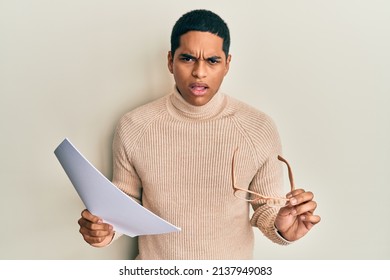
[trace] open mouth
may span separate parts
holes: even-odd
[[[201,96],[206,94],[208,89],[208,85],[203,83],[194,83],[189,86],[191,87],[189,87],[192,93],[197,96]]]

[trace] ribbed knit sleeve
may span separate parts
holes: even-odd
[[[142,187],[140,179],[136,171],[129,160],[129,156],[126,150],[122,141],[123,136],[118,129],[114,134],[113,147],[113,183],[120,189],[127,194],[140,203],[141,201],[141,189]]]
[[[277,158],[278,152],[276,155],[272,150],[270,155],[260,168],[258,172],[255,176],[250,186],[250,189],[259,193],[265,193],[269,196],[274,197],[285,197],[285,195],[282,191],[282,182],[281,165]],[[275,228],[274,223],[277,214],[279,210],[279,208],[269,206],[265,204],[259,205],[255,203],[252,206],[254,210],[254,213],[251,219],[251,224],[259,228],[263,234],[273,242],[283,245],[287,245],[291,243],[287,241],[278,234]]]
[[[282,147],[281,142],[277,128],[273,120],[267,115],[245,104],[238,102],[242,108],[237,109],[236,121],[238,126],[240,126],[247,141],[252,147],[252,154],[257,170],[248,187],[252,191],[271,197],[285,197],[283,190],[283,182],[282,163],[277,159],[278,155],[282,155]],[[259,228],[262,233],[273,242],[283,245],[287,245],[291,243],[282,238],[276,231],[274,226],[274,222],[279,209],[275,207],[269,207],[268,205],[253,203],[252,206],[254,213],[251,219],[251,225]]]
[[[113,153],[113,182],[117,187],[140,203],[141,203],[142,187],[142,183],[132,160],[134,151],[137,147],[138,142],[142,140],[143,135],[148,128],[151,122],[158,118],[161,108],[165,108],[165,98],[162,98],[153,102],[140,107],[124,115],[120,120],[116,128],[112,147]]]

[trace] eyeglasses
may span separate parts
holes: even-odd
[[[268,197],[252,191],[238,187],[236,187],[235,168],[235,159],[238,148],[233,152],[232,167],[232,186],[234,191],[234,195],[238,198],[252,203],[254,202],[258,202],[261,204],[266,204],[271,207],[280,207],[285,206],[289,199],[281,197]],[[278,159],[286,164],[288,169],[288,173],[291,190],[292,191],[295,189],[292,171],[290,166],[288,162],[282,157],[278,154]]]

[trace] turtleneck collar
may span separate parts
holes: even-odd
[[[226,100],[225,96],[222,92],[218,91],[208,103],[204,105],[200,106],[195,106],[190,104],[184,99],[175,86],[173,93],[169,97],[168,103],[172,113],[178,117],[183,117],[196,120],[206,120],[211,119],[215,117],[222,111],[225,106]]]

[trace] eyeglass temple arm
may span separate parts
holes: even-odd
[[[278,155],[278,159],[286,164],[288,169],[288,173],[291,189],[292,191],[295,190],[295,186],[292,172],[291,168],[289,164],[282,156]]]

